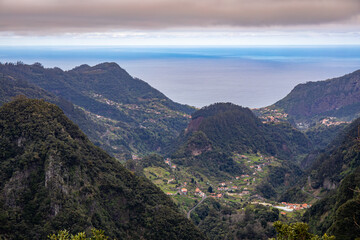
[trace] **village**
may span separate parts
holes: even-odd
[[[155,180],[154,183],[161,183],[160,186],[166,194],[181,202],[184,202],[188,204],[187,211],[201,199],[210,197],[225,202],[239,202],[243,203],[247,202],[251,204],[258,204],[279,209],[281,214],[285,215],[289,212],[297,211],[305,209],[312,205],[305,203],[268,202],[255,191],[256,184],[260,182],[268,165],[276,164],[277,159],[274,157],[267,157],[260,154],[257,155],[253,154],[235,154],[234,158],[238,161],[245,163],[249,170],[249,173],[236,176],[231,180],[213,183],[209,181],[199,183],[191,177],[189,181],[182,181],[171,173],[171,171],[177,173],[183,171],[175,164],[173,164],[170,158],[164,159],[164,163],[168,166],[170,170],[163,180]],[[185,180],[190,178],[181,178]]]
[[[335,117],[326,117],[328,118],[321,119],[319,123],[322,125],[329,127],[330,126],[336,126],[342,124],[346,124],[350,122],[342,121],[339,120]]]
[[[264,107],[266,108],[258,108],[252,109],[256,112],[258,112],[259,116],[258,116],[262,121],[264,123],[278,123],[282,122],[287,121],[288,114],[283,112],[282,110],[274,108]]]
[[[114,106],[120,110],[131,116],[135,114],[135,116],[137,111],[141,111],[143,115],[146,113],[150,115],[144,118],[143,123],[149,122],[152,123],[156,123],[158,118],[172,118],[180,115],[186,118],[191,118],[191,115],[186,114],[179,112],[171,110],[160,103],[156,101],[152,101],[151,99],[143,100],[143,104],[125,104],[116,102],[106,98],[100,94],[94,93],[89,93],[91,97],[94,97],[98,101],[104,103],[108,105]],[[143,128],[147,128],[144,125]],[[158,99],[153,99],[156,100]]]

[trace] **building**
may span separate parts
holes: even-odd
[[[183,195],[187,195],[188,190],[186,188],[182,188],[181,191],[182,196]]]

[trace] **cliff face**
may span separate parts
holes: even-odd
[[[351,120],[355,118],[360,111],[360,70],[359,70],[338,78],[330,79],[325,81],[309,82],[305,84],[301,84],[297,86],[283,99],[274,104],[275,107],[285,109],[283,110],[296,120],[307,120],[317,116],[327,116],[342,117]]]
[[[71,122],[67,118],[59,108],[43,101],[20,98],[0,108],[0,237],[12,239],[45,239],[48,234],[65,228],[73,232],[85,231],[93,227],[103,229],[109,236],[124,239],[203,239],[203,237],[192,224],[179,213],[176,207],[165,194],[148,180],[136,176],[124,168],[120,163],[92,144],[82,132]]]

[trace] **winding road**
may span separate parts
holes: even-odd
[[[321,199],[321,198],[314,195],[306,191],[305,190],[303,186],[301,190],[306,194],[310,196],[319,200]]]
[[[314,195],[309,192],[308,192],[303,188],[306,186],[303,186],[301,190],[306,194],[316,199],[320,200],[321,198]],[[310,189],[311,187],[312,189],[311,185],[311,178],[309,175],[307,179],[307,183]]]
[[[190,215],[192,211],[200,205],[207,197],[206,194],[199,203],[198,203],[190,210],[189,211],[187,214],[187,218],[190,219]]]

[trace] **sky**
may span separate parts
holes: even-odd
[[[130,45],[230,45],[234,46],[249,45],[360,45],[360,0],[195,0],[47,0],[0,0],[0,45]]]

